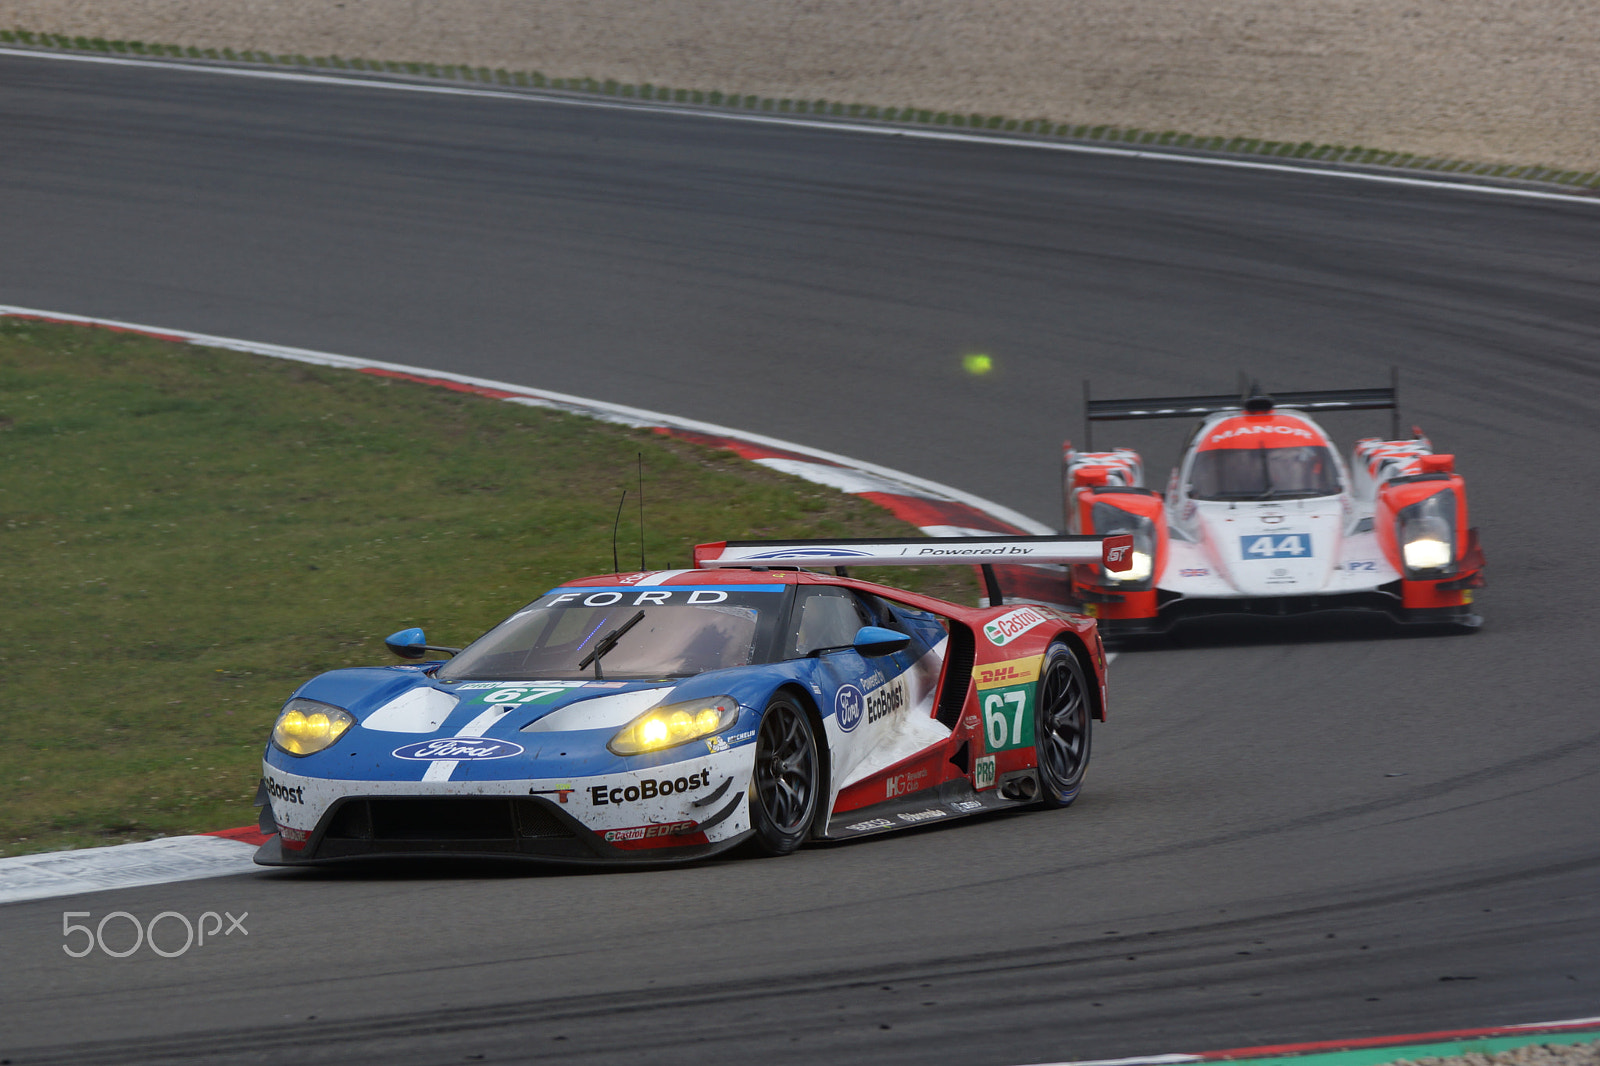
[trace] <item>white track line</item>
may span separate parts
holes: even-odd
[[[1029,148],[1077,154],[1335,178],[1415,188],[1600,206],[1600,195],[1587,195],[1325,167],[1314,164],[1284,164],[1240,158],[1192,155],[1181,152],[1059,142],[1013,135],[1000,136],[916,127],[816,119],[761,113],[754,114],[646,101],[629,102],[587,98],[536,90],[514,91],[446,85],[432,85],[353,75],[330,75],[162,60],[52,52],[0,46],[0,55],[188,72],[265,80],[540,103],[605,110],[644,111],[706,119],[924,140]]]

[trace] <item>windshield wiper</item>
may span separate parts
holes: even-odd
[[[600,659],[614,648],[624,634],[645,617],[646,612],[641,609],[628,621],[602,637],[593,650],[577,664],[580,671],[593,662],[595,667],[595,680],[604,680],[600,663]]]

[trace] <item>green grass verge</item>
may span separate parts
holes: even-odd
[[[0,642],[0,855],[248,825],[264,735],[290,689],[315,672],[347,665],[392,662],[381,638],[403,626],[422,625],[436,643],[462,643],[560,580],[611,570],[611,534],[621,490],[634,488],[637,454],[645,454],[646,558],[652,567],[686,566],[693,543],[718,539],[916,535],[877,506],[704,448],[585,418],[360,374],[166,342],[110,331],[0,318],[0,585],[5,588],[5,639]],[[970,570],[895,571],[895,582],[974,603]],[[637,512],[630,494],[618,537],[623,568],[638,565]]]
[[[184,58],[414,76],[492,85],[527,87],[709,107],[1010,133],[1067,140],[1109,143],[1465,175],[1584,188],[1600,188],[1600,172],[1529,164],[1495,164],[1419,155],[1380,148],[1165,131],[1003,116],[938,111],[914,107],[890,107],[826,100],[783,99],[581,77],[549,78],[539,72],[420,62],[280,54],[94,38],[17,29],[0,31],[0,43],[42,48],[166,58]]]

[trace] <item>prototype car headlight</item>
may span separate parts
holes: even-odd
[[[352,715],[340,708],[303,698],[294,698],[280,712],[271,735],[272,743],[286,753],[296,756],[304,756],[326,749],[339,739],[355,721]]]
[[[715,734],[732,726],[739,717],[739,702],[731,696],[719,696],[706,699],[687,701],[653,707],[629,723],[611,739],[607,747],[617,755],[631,755],[661,750]]]
[[[1455,570],[1455,537],[1456,493],[1448,488],[1398,511],[1396,535],[1407,577],[1432,577],[1450,573]]]
[[[1152,576],[1156,540],[1154,524],[1148,517],[1134,514],[1103,502],[1096,502],[1092,505],[1091,518],[1095,535],[1126,534],[1132,535],[1134,542],[1130,568],[1120,572],[1102,569],[1107,583],[1130,588],[1142,587],[1148,584]]]

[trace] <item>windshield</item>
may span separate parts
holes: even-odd
[[[745,585],[722,588],[702,586],[574,588],[557,588],[497,626],[437,671],[440,680],[574,679],[595,678],[623,680],[683,677],[707,671],[768,661],[785,585]]]
[[[1189,475],[1189,493],[1192,498],[1203,500],[1250,500],[1317,497],[1337,494],[1340,490],[1336,466],[1330,451],[1324,446],[1264,447],[1248,448],[1219,448],[1196,453]]]

